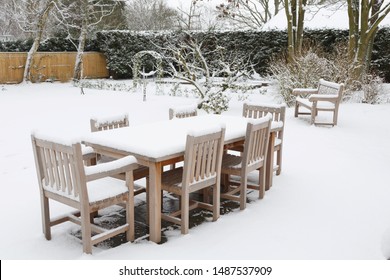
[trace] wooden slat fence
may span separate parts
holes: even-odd
[[[38,52],[34,57],[32,66],[31,77],[32,82],[55,81],[59,81],[63,82],[71,80],[73,76],[76,54],[76,52]],[[24,67],[28,53],[16,52],[0,52],[0,84],[13,83],[20,83],[23,79]],[[104,54],[97,52],[85,52],[83,60],[83,78],[107,78],[109,75]]]

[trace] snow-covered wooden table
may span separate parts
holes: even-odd
[[[87,145],[91,146],[99,153],[117,158],[127,155],[134,155],[137,159],[139,164],[149,167],[149,212],[150,240],[157,243],[161,242],[161,179],[162,167],[183,160],[186,142],[186,136],[191,131],[206,131],[217,126],[223,126],[226,128],[225,139],[225,149],[243,143],[245,138],[248,119],[243,117],[216,115],[204,115],[201,116],[163,121],[91,133],[84,136],[82,141]],[[273,163],[273,156],[268,156],[267,161],[266,190],[272,185]],[[268,155],[273,155],[274,139],[274,133],[271,134],[268,150]]]

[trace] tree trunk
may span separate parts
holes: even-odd
[[[346,84],[353,85],[358,85],[363,83],[363,79],[369,68],[372,50],[372,46],[378,29],[379,23],[387,16],[390,11],[390,4],[386,4],[382,9],[383,1],[377,0],[362,0],[359,8],[359,4],[358,0],[348,0],[348,10],[350,30],[348,55],[350,64],[351,65],[349,79]]]
[[[274,11],[274,15],[277,15],[279,11],[280,9],[281,11],[280,5],[282,0],[274,0],[274,5],[275,9]]]
[[[25,66],[23,77],[23,82],[27,83],[31,81],[31,69],[33,58],[39,47],[42,37],[42,36],[48,16],[50,11],[53,7],[54,5],[54,1],[47,1],[42,11],[38,16],[37,21],[37,28],[33,44],[28,53],[26,61]]]
[[[288,54],[287,61],[290,62],[294,61],[296,55],[300,55],[301,53],[303,38],[304,23],[305,7],[308,0],[295,0],[287,1],[289,0],[284,0],[286,17],[287,19],[288,45]]]
[[[304,10],[306,6],[307,0],[299,0],[298,3],[298,10],[297,27],[296,40],[295,51],[295,55],[300,55],[302,50],[303,36],[304,26],[304,22],[305,10]]]
[[[359,15],[360,13],[359,4],[358,0],[348,0],[348,6],[349,28],[349,40],[348,53],[348,57],[350,65],[353,63],[354,58],[356,49],[357,49],[359,37]]]
[[[76,81],[80,80],[83,76],[82,69],[83,71],[83,56],[86,42],[87,32],[88,31],[86,19],[83,19],[83,21],[81,31],[79,38],[79,42],[77,50],[76,60],[74,70],[73,80]]]
[[[285,10],[287,22],[287,26],[288,44],[288,51],[287,62],[289,63],[293,61],[294,59],[294,52],[295,54],[294,46],[294,42],[293,23],[293,16],[290,10],[289,2],[288,0],[284,0],[285,6]]]

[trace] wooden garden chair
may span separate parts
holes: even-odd
[[[298,115],[311,115],[310,122],[312,124],[326,125],[330,125],[334,126],[337,125],[339,105],[340,104],[344,88],[344,84],[340,84],[323,80],[324,79],[320,79],[318,85],[318,89],[309,89],[297,88],[293,90],[292,94],[297,96],[295,106],[295,117],[298,117]],[[332,122],[328,122],[322,123],[315,121],[319,111],[327,111],[333,113],[333,118]],[[303,107],[309,110],[309,112],[305,111],[306,112],[299,111],[299,107]]]
[[[285,122],[285,115],[286,107],[284,104],[280,105],[274,104],[276,105],[264,104],[252,104],[244,103],[243,108],[243,116],[247,118],[252,118],[257,119],[265,116],[270,113],[272,117],[272,122],[271,122],[273,129],[276,133],[275,137],[274,150],[276,154],[276,165],[274,169],[276,171],[276,175],[280,175],[282,168],[282,161],[283,141]]]
[[[90,126],[91,132],[93,132],[123,127],[129,126],[129,122],[128,115],[124,114],[125,115],[121,115],[109,118],[101,119],[103,118],[91,118],[90,121]],[[89,165],[95,165],[96,163],[97,158],[100,158],[100,155],[97,155],[94,150],[90,147],[87,147],[82,144],[82,150],[83,158],[86,164]]]
[[[190,105],[188,106],[183,106],[172,108],[169,109],[169,118],[170,120],[174,118],[183,118],[197,116],[197,106],[195,105]]]
[[[32,143],[40,192],[43,230],[46,239],[51,240],[51,227],[67,221],[71,221],[81,226],[83,251],[88,254],[92,254],[92,246],[102,241],[124,232],[128,241],[134,241],[134,201],[133,170],[138,166],[136,160],[132,155],[110,162],[89,166],[84,165],[80,143],[66,144],[55,142],[32,135]],[[124,204],[126,211],[126,224],[108,230],[91,223],[91,215],[97,211],[120,203]],[[67,215],[51,219],[49,203],[50,199],[65,204],[78,210]],[[126,176],[126,181],[116,179],[110,176],[125,172]],[[92,232],[98,233],[92,236]]]
[[[127,114],[123,114],[121,115],[111,117],[101,118],[94,117],[90,119],[90,126],[91,132],[94,132],[119,128],[124,127],[129,127],[129,119]],[[134,176],[134,180],[136,181],[143,178],[147,178],[149,175],[149,171],[147,167],[143,166],[138,166],[133,172]],[[141,193],[146,192],[146,188],[138,186],[135,190],[135,196]],[[101,161],[106,162],[114,159],[109,157],[104,157]],[[119,179],[125,179],[125,173],[115,176]],[[148,186],[148,179],[146,179],[146,186]],[[100,154],[98,157],[100,158]]]
[[[127,114],[122,114],[124,115],[120,115],[106,118],[100,118],[94,117],[90,119],[90,124],[91,132],[93,132],[112,129],[123,127],[128,127],[129,125],[129,119]]]
[[[248,120],[243,152],[240,156],[226,153],[223,156],[221,173],[222,171],[223,180],[227,188],[226,192],[221,193],[221,198],[239,202],[241,211],[246,208],[246,200],[248,184],[247,183],[249,173],[255,170],[259,170],[260,174],[259,186],[252,185],[252,188],[259,190],[259,198],[263,198],[265,193],[265,183],[266,173],[265,175],[267,151],[270,134],[271,116],[267,115],[268,116],[258,119]],[[238,184],[231,181],[229,177],[232,175],[241,177]]]
[[[187,136],[183,167],[176,168],[162,173],[162,190],[172,193],[180,197],[180,209],[178,211],[170,213],[162,213],[162,219],[180,225],[182,234],[187,234],[189,230],[189,214],[190,210],[200,207],[213,212],[213,221],[216,221],[220,215],[220,175],[223,150],[225,129],[223,128],[207,134],[202,134],[194,133]],[[213,190],[213,194],[212,203],[196,201],[190,201],[190,194],[202,190],[208,190],[211,186]]]
[[[169,119],[171,120],[175,118],[184,118],[197,116],[197,108],[196,104],[194,105],[182,106],[178,106],[174,108],[169,108]],[[174,169],[175,168],[175,164],[171,164],[170,167],[170,169]]]

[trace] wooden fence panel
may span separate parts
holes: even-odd
[[[25,53],[0,53],[0,83],[20,83],[22,80],[27,54]]]
[[[63,82],[71,80],[73,76],[76,54],[76,52],[38,52],[34,57],[32,65],[31,78],[31,82],[55,81],[59,81]],[[0,52],[0,83],[20,83],[23,79],[24,66],[27,57],[27,53],[8,53]],[[107,68],[105,56],[101,53],[95,52],[85,52],[83,59],[83,78],[106,78],[110,76]]]

